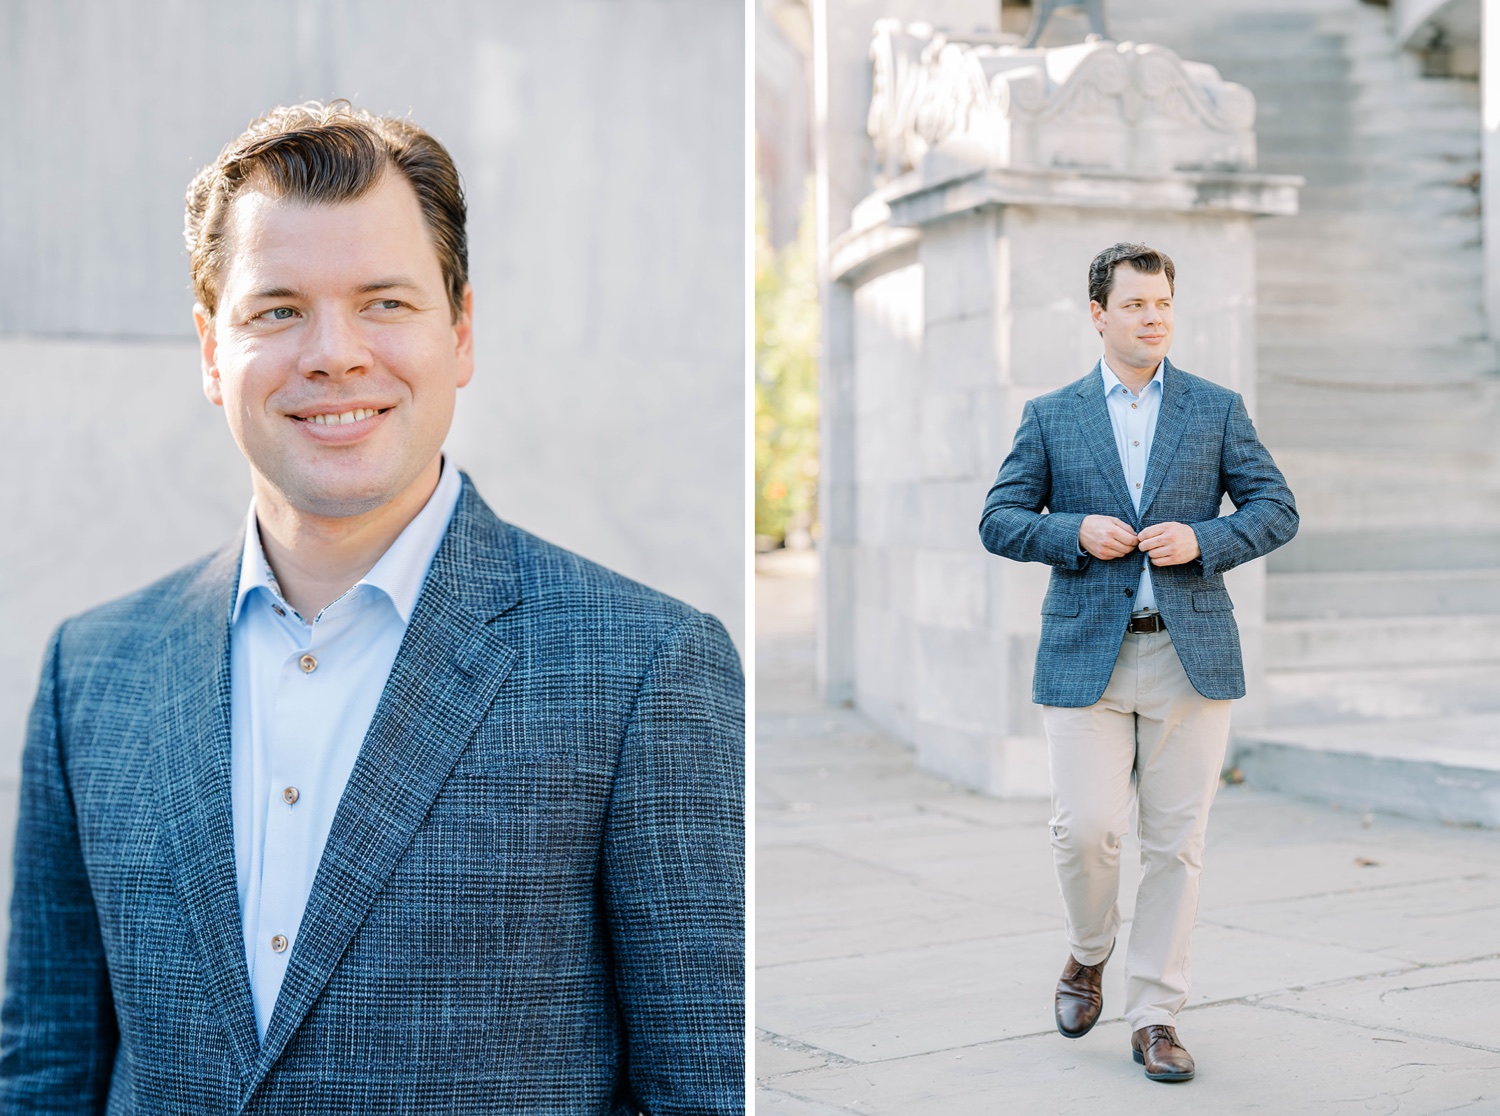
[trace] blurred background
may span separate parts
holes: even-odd
[[[249,494],[247,470],[218,411],[202,398],[182,221],[187,182],[253,119],[277,103],[343,97],[380,114],[408,114],[450,148],[467,187],[477,372],[460,397],[448,451],[501,518],[716,614],[744,646],[745,12],[739,3],[692,0],[436,0],[416,6],[383,0],[271,0],[253,5],[4,0],[0,4],[0,443],[0,612],[0,871],[8,878],[16,775],[24,724],[47,634],[62,618],[139,587],[227,541],[242,522]]]

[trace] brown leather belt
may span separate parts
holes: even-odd
[[[1127,630],[1132,633],[1141,634],[1160,632],[1166,630],[1165,622],[1159,613],[1152,613],[1143,615],[1131,615]]]

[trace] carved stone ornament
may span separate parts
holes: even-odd
[[[1160,45],[1094,41],[1053,49],[1020,48],[1009,36],[959,37],[884,19],[876,24],[871,50],[873,93],[868,120],[882,182],[914,169],[945,174],[953,165],[1162,174],[1174,171],[1247,171],[1255,169],[1255,99],[1247,88],[1223,80],[1213,66],[1185,61]]]

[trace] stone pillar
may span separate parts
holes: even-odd
[[[1254,97],[1162,47],[1095,42],[1050,51],[933,36],[870,119],[878,160],[895,175],[856,208],[851,228],[831,246],[830,271],[853,313],[850,376],[852,503],[852,581],[845,591],[852,618],[853,698],[865,712],[914,744],[924,767],[991,794],[1046,794],[1047,770],[1039,717],[1029,698],[1047,568],[1009,562],[984,552],[976,534],[984,495],[1009,446],[1025,400],[1082,376],[1101,355],[1088,315],[1087,266],[1097,251],[1119,240],[1145,241],[1174,257],[1178,277],[1174,363],[1243,392],[1253,413],[1255,373],[1254,217],[1295,212],[1298,178],[1255,174]],[[1230,575],[1254,691],[1258,692],[1264,611],[1264,566],[1256,562]],[[1242,723],[1260,719],[1253,703],[1237,712]],[[888,38],[928,34],[886,25]]]
[[[1500,12],[1493,3],[1484,3],[1482,7],[1481,42],[1482,130],[1481,194],[1485,287],[1485,309],[1489,335],[1492,341],[1500,342]]]
[[[818,205],[818,256],[826,264],[830,242],[847,231],[856,202],[871,190],[878,175],[865,134],[872,93],[871,28],[884,17],[921,18],[938,24],[998,31],[999,3],[994,0],[812,0],[814,69],[814,126]],[[820,691],[827,702],[843,703],[853,698],[854,646],[852,586],[854,525],[858,517],[850,468],[853,453],[851,373],[854,349],[853,312],[850,291],[830,282],[826,269],[820,277],[823,349],[820,371],[821,445],[819,507],[821,529],[818,605],[818,678]]]

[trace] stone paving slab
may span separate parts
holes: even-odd
[[[1325,942],[1422,965],[1443,965],[1476,958],[1476,950],[1485,955],[1500,949],[1500,876],[1483,875],[1424,882],[1369,891],[1349,891],[1287,901],[1218,908],[1199,921],[1225,927],[1233,927],[1302,942]]]
[[[1500,955],[1485,960],[1427,968],[1350,984],[1333,984],[1268,998],[1264,1003],[1332,1020],[1342,1020],[1472,1046],[1500,1054]]]
[[[1051,1116],[1199,1116],[1203,1113],[1266,1114],[1273,1116],[1321,1113],[1421,1114],[1500,1111],[1500,1053],[1351,1025],[1339,1026],[1295,1013],[1233,1002],[1184,1012],[1179,1028],[1198,1058],[1198,1076],[1190,1083],[1167,1085],[1148,1081],[1129,1056],[1129,1035],[1123,1023],[1101,1024],[1081,1040],[1070,1041],[1051,1033],[863,1065],[829,1065],[777,1077],[757,1102],[756,1112],[802,1111],[772,1107],[769,1098],[784,1096],[831,1107],[833,1111],[878,1114],[940,1113],[944,1116],[993,1116],[1015,1112]]]

